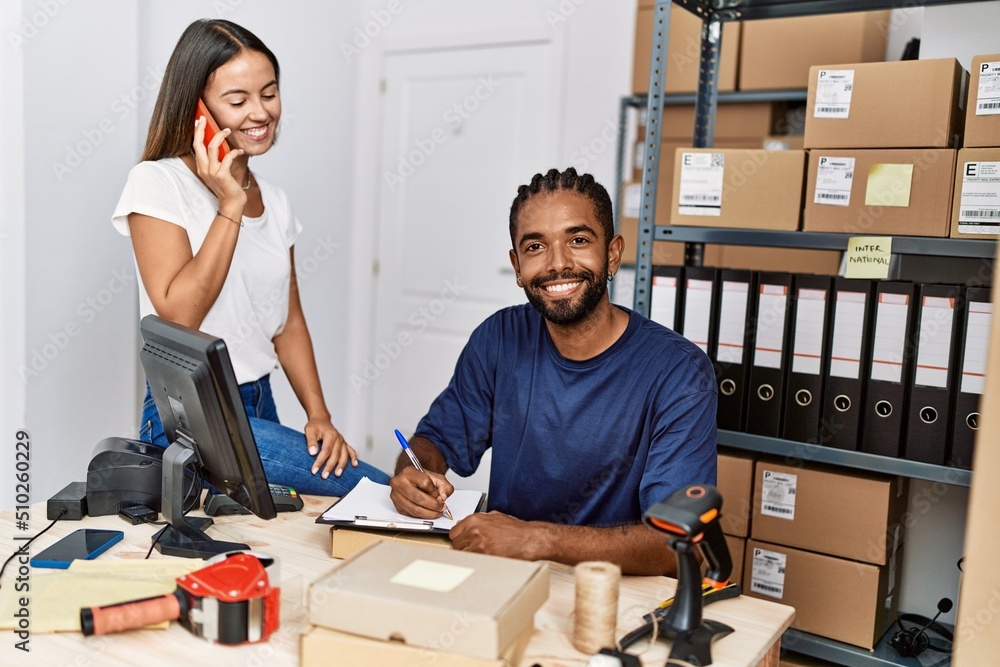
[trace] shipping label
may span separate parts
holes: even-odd
[[[751,591],[782,600],[786,565],[786,554],[755,548],[753,554],[751,584]]]
[[[683,153],[678,198],[678,213],[682,215],[709,216],[721,216],[724,168],[724,153]]]
[[[984,62],[979,65],[979,81],[976,108],[976,115],[1000,115],[1000,62]]]
[[[855,166],[855,158],[839,158],[820,156],[814,196],[814,203],[820,205],[849,206]]]
[[[963,166],[963,174],[959,212],[958,229],[960,234],[1000,234],[1000,162],[966,162]]]
[[[764,470],[763,474],[761,515],[790,520],[794,519],[797,479],[796,474]]]
[[[813,116],[817,118],[840,119],[847,119],[849,115],[853,89],[855,70],[819,70]]]

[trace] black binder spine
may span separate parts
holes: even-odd
[[[718,391],[718,413],[717,424],[719,428],[738,431],[744,428],[746,417],[747,379],[751,349],[753,342],[750,324],[756,301],[757,272],[725,269],[720,272],[718,295],[716,344],[710,356],[715,365]]]
[[[829,356],[832,280],[829,276],[799,275],[795,277],[795,288],[790,317],[790,358],[787,369],[784,418],[782,426],[782,438],[815,444],[820,441],[820,426],[825,374]]]
[[[981,400],[985,382],[986,362],[992,313],[991,293],[989,287],[968,287],[966,291],[965,306],[959,333],[958,381],[955,390],[955,405],[953,409],[952,447],[949,459],[950,465],[971,470],[975,443],[980,421]]]
[[[794,293],[794,275],[762,273],[759,277],[757,304],[753,325],[753,346],[750,364],[746,432],[773,437],[781,437],[785,398],[785,384],[790,354],[790,329],[792,300]]]

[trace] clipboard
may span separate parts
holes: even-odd
[[[456,490],[447,501],[455,519],[451,520],[443,517],[433,520],[425,520],[400,514],[390,501],[390,486],[376,483],[365,477],[347,494],[336,501],[316,519],[316,523],[351,528],[361,528],[396,532],[403,531],[425,532],[432,534],[447,534],[458,521],[474,513],[481,511],[485,503],[486,494],[478,491]]]

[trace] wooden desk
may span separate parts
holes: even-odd
[[[330,504],[330,498],[306,497],[303,512],[279,514],[276,520],[265,521],[253,516],[220,517],[207,532],[216,539],[247,543],[252,548],[281,559],[281,627],[266,643],[229,647],[210,644],[193,636],[175,622],[167,630],[143,630],[102,637],[84,637],[79,633],[30,634],[30,654],[15,649],[16,635],[7,631],[0,632],[0,665],[50,665],[72,667],[131,667],[137,664],[208,664],[224,666],[298,665],[299,635],[308,626],[307,597],[309,584],[331,568],[329,527],[313,522]],[[715,604],[707,608],[705,616],[726,623],[738,631],[713,645],[714,665],[736,667],[759,664],[776,667],[780,634],[789,626],[794,611],[789,607],[747,597]],[[589,658],[575,650],[570,643],[573,581],[571,568],[553,564],[550,599],[535,616],[536,630],[521,664],[525,666],[564,667],[585,665]],[[59,523],[29,547],[33,555],[78,528],[106,528],[124,530],[125,538],[100,558],[143,559],[150,545],[150,537],[158,528],[146,525],[132,526],[113,515]],[[674,580],[661,577],[624,577],[619,602],[619,636],[639,625],[641,616],[674,592]],[[13,542],[13,536],[33,535],[46,526],[44,502],[32,506],[30,531],[16,531],[13,511],[0,512],[0,552],[5,560],[22,542]],[[662,640],[641,656],[645,665],[663,665],[668,651]],[[3,587],[12,586],[19,567],[15,558],[4,573]],[[47,576],[47,570],[32,568],[31,578]],[[156,550],[149,558],[163,558]]]

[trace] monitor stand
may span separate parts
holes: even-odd
[[[204,529],[213,524],[213,520],[209,518],[188,518],[184,516],[183,507],[186,495],[183,488],[185,480],[184,470],[188,463],[197,460],[193,446],[179,438],[166,449],[163,456],[161,511],[168,525],[153,536],[154,546],[161,554],[189,558],[209,558],[220,553],[249,549],[247,544],[217,541],[205,534]]]

